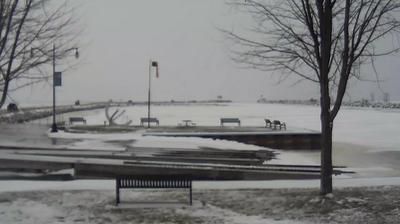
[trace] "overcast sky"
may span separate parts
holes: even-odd
[[[149,59],[159,61],[160,78],[156,79],[153,72],[152,88],[153,100],[165,100],[214,99],[219,95],[231,100],[254,102],[262,95],[268,99],[305,99],[318,97],[318,87],[305,81],[294,86],[295,78],[277,85],[279,77],[265,72],[241,68],[230,60],[229,43],[216,27],[239,30],[249,24],[249,18],[228,6],[224,0],[75,0],[70,3],[79,6],[80,22],[85,29],[81,38],[80,55],[80,64],[77,69],[64,73],[63,86],[56,89],[59,102],[70,103],[78,99],[82,101],[109,100],[143,100],[147,98]],[[392,100],[400,100],[400,91],[398,87],[400,77],[397,73],[400,69],[399,57],[389,57],[377,62],[383,89],[389,93]],[[44,104],[51,104],[51,91],[50,84],[46,83],[12,93],[12,97],[21,103]],[[376,84],[368,82],[350,84],[350,99],[369,98],[372,91],[377,99],[382,98]],[[372,71],[364,71],[371,75]]]

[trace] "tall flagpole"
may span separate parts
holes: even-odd
[[[150,107],[151,101],[150,103],[151,97],[151,72],[152,62],[150,58],[149,67],[149,78],[148,93],[148,128],[150,128]]]

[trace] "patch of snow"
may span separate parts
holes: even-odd
[[[23,181],[20,180],[16,181],[0,181],[0,192],[15,192],[28,191],[63,190],[109,190],[115,188],[115,180],[84,180],[62,181]]]
[[[257,150],[266,149],[266,148],[258,146],[236,142],[235,141],[221,140],[216,139],[216,140],[204,138],[190,137],[166,137],[144,136],[139,136],[136,140],[131,146],[138,147],[157,147],[172,148],[187,149],[191,149],[195,148],[198,149],[203,147],[210,148],[220,149],[241,150]]]
[[[114,190],[115,188],[115,180],[84,180],[62,181],[0,181],[0,192],[9,192],[28,191],[47,190]],[[268,181],[193,181],[193,189],[271,189],[294,188],[319,188],[320,184],[320,180],[272,180]],[[389,186],[391,185],[400,186],[400,177],[384,177],[382,178],[334,178],[333,183],[334,188],[351,187]]]
[[[317,152],[306,152],[302,150],[301,151],[287,150],[278,150],[274,149],[273,151],[277,154],[275,159],[269,161],[265,161],[264,165],[265,164],[274,164],[295,165],[320,165],[317,161],[313,160],[309,155],[310,154],[314,154]]]
[[[277,220],[261,217],[263,216],[248,215],[242,214],[229,210],[221,208],[208,204],[202,207],[193,207],[182,209],[177,210],[177,214],[191,215],[189,216],[199,217],[206,221],[213,222],[211,221],[222,223],[241,224],[245,223],[252,224],[266,224],[264,223],[273,224],[299,224],[303,223],[299,221],[285,220]]]
[[[166,148],[189,149],[209,148],[237,150],[255,150],[266,149],[266,148],[258,146],[225,140],[216,140],[204,138],[190,137],[172,137],[150,136],[142,136],[142,132],[120,133],[103,134],[83,133],[70,133],[62,131],[55,133],[48,133],[49,137],[52,138],[79,139],[82,140],[73,145],[78,148],[81,147],[91,148],[99,146],[99,148],[108,149],[110,148],[107,142],[112,141],[123,141],[130,140],[135,141],[129,145],[135,147],[155,147]]]
[[[14,223],[39,224],[44,224],[49,223],[47,224],[55,223],[54,220],[63,213],[52,207],[42,203],[25,199],[15,199],[17,200],[7,203],[0,203],[0,210],[3,212],[0,215],[1,219],[1,223]]]
[[[357,198],[353,197],[347,197],[346,200],[347,202],[354,203],[365,203],[368,202],[364,199]]]
[[[84,140],[91,139],[100,139],[105,141],[116,140],[128,140],[137,138],[141,136],[141,133],[132,133],[134,132],[126,133],[117,133],[103,134],[83,133],[72,133],[59,130],[58,132],[54,133],[48,132],[47,134],[50,138],[54,138],[75,139],[86,139]]]
[[[194,187],[202,189],[265,189],[263,188],[270,189],[293,188],[319,188],[320,184],[320,180],[272,180],[268,181],[202,181],[194,182]],[[343,187],[364,187],[371,186],[400,185],[400,177],[385,177],[381,178],[334,178],[333,182],[333,186],[338,188]]]
[[[95,150],[102,150],[121,151],[125,151],[125,147],[116,147],[115,144],[110,143],[99,139],[85,139],[73,143],[68,146],[68,149],[76,149]]]

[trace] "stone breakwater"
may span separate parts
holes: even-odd
[[[22,123],[44,118],[52,116],[53,112],[52,107],[32,107],[28,108],[23,108],[16,112],[8,112],[5,110],[0,112],[0,123]],[[56,107],[56,114],[62,114],[71,112],[91,110],[100,109],[105,107],[108,103],[90,103],[92,104],[78,105],[72,105],[60,106]]]

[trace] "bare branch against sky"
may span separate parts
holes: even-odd
[[[2,107],[7,97],[11,94],[13,90],[35,83],[46,80],[48,76],[51,76],[51,72],[44,72],[44,67],[51,61],[52,55],[51,50],[54,43],[59,47],[56,53],[56,58],[61,59],[65,57],[64,49],[74,44],[76,33],[72,31],[74,28],[75,20],[71,17],[72,11],[67,6],[67,2],[62,2],[57,5],[51,5],[50,1],[46,0],[28,0],[24,1],[12,0],[1,0],[0,5],[0,41],[0,107]]]
[[[162,66],[162,76],[152,83],[154,100],[210,99],[221,95],[226,99],[255,102],[261,94],[268,99],[302,99],[317,98],[319,89],[316,85],[304,82],[294,85],[298,79],[291,78],[277,86],[281,76],[276,72],[263,72],[245,69],[231,61],[229,57],[229,44],[217,28],[239,31],[242,35],[251,33],[245,28],[250,25],[251,18],[246,14],[235,10],[224,1],[206,0],[134,0],[119,0],[117,5],[114,1],[102,0],[69,0],[67,3],[78,8],[79,24],[86,29],[80,38],[84,48],[81,52],[81,67],[65,73],[63,86],[57,89],[60,102],[71,103],[78,99],[82,101],[95,100],[122,99],[146,100],[147,66],[149,59],[158,60]],[[383,89],[391,94],[391,99],[396,100],[400,99],[400,92],[397,86],[399,79],[396,74],[400,66],[398,57],[385,57],[375,61]],[[21,103],[27,101],[40,104],[51,104],[51,86],[45,83],[13,93],[12,97]],[[376,84],[369,82],[350,82],[350,95],[352,99],[369,98],[371,93],[375,93],[376,99],[380,101],[383,97]],[[366,80],[376,80],[372,69],[365,69]],[[393,46],[390,39],[381,44],[385,46]],[[46,72],[52,68],[42,68]]]

